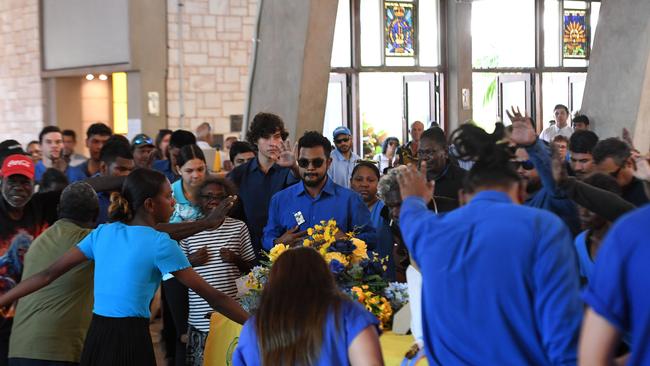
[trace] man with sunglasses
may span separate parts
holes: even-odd
[[[547,210],[557,215],[568,227],[574,236],[580,232],[580,222],[577,208],[574,202],[569,199],[565,191],[557,186],[553,177],[551,162],[551,152],[548,145],[535,135],[535,122],[530,117],[522,115],[519,111],[513,108],[512,113],[508,112],[509,117],[513,123],[513,129],[510,139],[517,147],[514,158],[512,162],[523,181],[526,188],[524,205]],[[513,122],[526,122],[516,124]]]
[[[646,194],[643,182],[633,175],[636,169],[630,146],[625,142],[617,138],[609,138],[599,142],[594,148],[592,153],[597,172],[611,175],[615,179],[622,190],[622,197],[629,202],[639,207],[649,202],[648,196]]]
[[[131,148],[133,156],[133,159],[137,168],[144,168],[151,169],[153,164],[153,151],[155,150],[155,146],[151,138],[145,134],[137,134],[133,139],[131,143]]]
[[[339,126],[334,130],[333,135],[334,143],[336,148],[332,153],[332,162],[327,173],[334,183],[350,189],[350,180],[352,176],[352,172],[357,162],[360,158],[357,154],[352,151],[352,135],[350,130],[344,126]]]
[[[377,240],[377,235],[370,221],[370,212],[357,193],[333,182],[327,175],[327,171],[332,162],[330,141],[319,132],[309,131],[302,136],[298,143],[298,161],[301,183],[296,184],[277,193],[272,197],[269,209],[268,223],[264,229],[263,248],[268,251],[275,245],[280,243],[292,246],[301,244],[307,233],[307,229],[323,221],[335,219],[339,230],[337,237],[341,236],[348,232],[355,231],[358,238],[366,242],[368,249],[373,249]]]

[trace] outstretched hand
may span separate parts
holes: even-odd
[[[281,151],[277,161],[277,164],[282,167],[286,167],[291,168],[296,164],[297,148],[298,144],[296,143],[292,148],[291,142],[288,138],[281,146]]]
[[[403,200],[410,196],[415,196],[423,198],[427,203],[432,199],[434,190],[434,181],[427,181],[426,176],[426,161],[422,161],[419,172],[415,166],[411,164],[407,167],[399,167],[399,173],[397,177],[400,188],[400,192]]]
[[[565,163],[554,144],[551,144],[552,152],[552,160],[551,164],[552,170],[552,174],[555,181],[558,186],[562,185],[568,178],[568,174]]]
[[[236,196],[230,196],[221,201],[221,203],[208,214],[205,219],[208,224],[210,230],[215,230],[220,227],[228,213],[234,205],[237,198]]]
[[[511,121],[513,130],[510,138],[515,144],[523,146],[533,145],[537,137],[536,132],[533,126],[532,119],[526,115],[522,115],[518,107],[512,106],[510,111],[506,110],[506,113]]]

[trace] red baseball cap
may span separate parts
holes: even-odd
[[[2,165],[2,169],[0,171],[0,175],[7,177],[18,174],[26,176],[30,179],[34,179],[34,165],[31,159],[25,155],[19,154],[14,154],[6,157]]]

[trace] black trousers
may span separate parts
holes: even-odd
[[[80,364],[75,362],[55,361],[41,360],[37,359],[19,358],[9,358],[9,366],[77,366]]]
[[[188,302],[188,289],[174,277],[166,281],[163,281],[163,290],[164,296],[163,307],[167,306],[172,319],[175,330],[174,340],[175,345],[174,354],[174,361],[173,365],[178,366],[184,366],[186,363],[186,344],[181,341],[181,336],[187,332],[188,326],[189,307]],[[167,328],[168,320],[164,317],[164,327]],[[166,328],[164,332],[169,332]],[[164,314],[165,316],[165,309],[163,309]]]

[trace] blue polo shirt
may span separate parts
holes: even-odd
[[[80,171],[78,167],[74,167],[68,166],[64,173],[68,180],[69,184],[86,179],[88,177]],[[39,160],[34,167],[34,181],[40,183],[43,175],[47,169],[44,164],[42,160]]]
[[[318,366],[349,365],[348,349],[355,338],[364,330],[370,326],[378,327],[378,319],[359,304],[345,299],[340,306],[338,321],[333,311],[330,311],[325,320],[322,342],[318,356],[313,365]],[[261,360],[258,337],[255,328],[255,319],[253,316],[245,323],[241,332],[237,347],[233,355],[233,366],[258,366],[262,364]]]
[[[169,159],[165,160],[155,160],[152,166],[153,169],[162,173],[166,176],[171,183],[173,183],[179,179],[180,179],[180,175],[178,175],[172,170],[171,163]]]
[[[576,349],[583,308],[580,300],[577,261],[570,234],[565,225],[555,216],[545,211],[514,204],[506,194],[498,191],[484,191],[476,194],[469,204],[442,215],[437,215],[427,209],[425,202],[420,198],[412,196],[405,199],[401,207],[400,222],[404,241],[422,274],[422,317],[426,354],[431,365],[560,365],[576,363]]]
[[[590,305],[594,311],[606,319],[621,332],[630,334],[631,354],[628,365],[650,365],[650,304],[650,268],[648,264],[650,260],[650,247],[649,243],[650,233],[650,204],[642,208],[627,214],[618,220],[607,234],[597,257],[592,277],[583,296],[586,303]]]
[[[538,173],[543,187],[527,200],[524,204],[528,206],[547,210],[555,214],[563,220],[570,230],[573,235],[577,235],[580,231],[580,221],[575,203],[569,199],[565,192],[557,187],[552,175],[551,164],[551,154],[549,148],[541,139],[537,139],[536,143],[526,148],[526,150]]]
[[[370,221],[370,212],[357,193],[334,183],[328,177],[326,183],[318,197],[313,198],[307,193],[302,182],[294,185],[275,194],[271,199],[268,222],[264,229],[263,248],[268,251],[274,246],[273,240],[279,237],[287,231],[298,225],[296,216],[300,215],[305,221],[299,225],[298,231],[306,230],[324,220],[326,221],[332,219],[336,220],[338,228],[344,232],[356,231],[358,238],[365,241],[369,250],[374,249],[377,239],[376,232]]]
[[[238,194],[244,210],[246,223],[250,232],[252,245],[258,257],[262,246],[262,241],[263,231],[268,219],[269,208],[269,204],[274,194],[300,181],[291,172],[290,168],[281,167],[275,164],[270,168],[266,174],[260,169],[257,157],[234,169],[228,176],[238,188]]]

